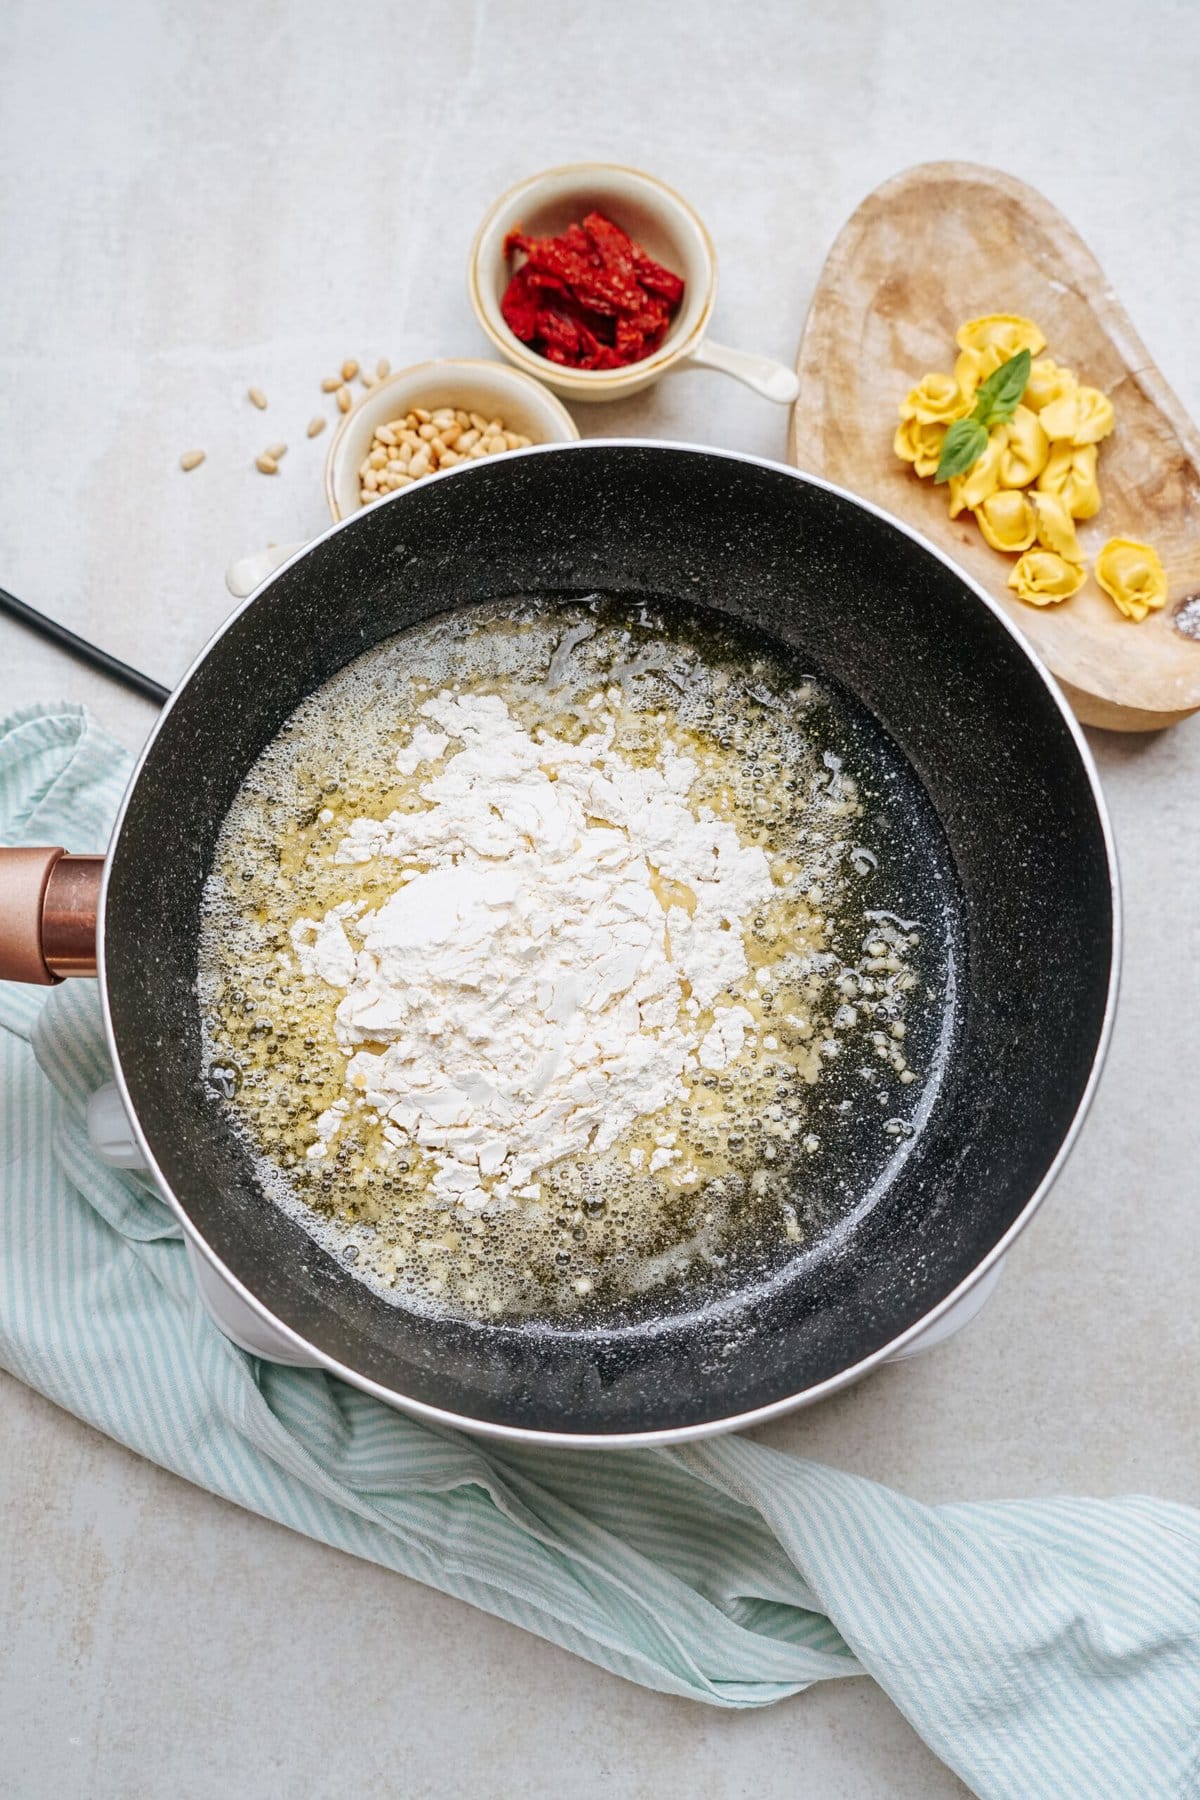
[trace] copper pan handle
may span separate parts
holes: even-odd
[[[104,857],[66,854],[61,847],[0,848],[0,979],[49,986],[68,976],[94,976],[96,972],[96,932]]]

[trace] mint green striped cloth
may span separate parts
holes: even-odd
[[[83,1122],[88,1094],[109,1076],[95,985],[76,981],[47,993],[0,985],[0,1365],[85,1421],[189,1480],[308,1535],[442,1589],[650,1688],[724,1707],[764,1706],[828,1678],[872,1674],[944,1762],[984,1797],[1200,1795],[1200,1513],[1144,1497],[924,1506],[872,1483],[733,1437],[673,1450],[609,1453],[498,1448],[408,1419],[322,1373],[276,1367],[241,1353],[219,1334],[198,1303],[173,1215],[139,1180],[96,1163]],[[33,706],[0,723],[0,842],[56,842],[86,850],[104,845],[130,760],[78,707]]]

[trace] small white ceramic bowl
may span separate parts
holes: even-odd
[[[705,337],[717,293],[716,253],[711,238],[697,214],[679,194],[647,173],[613,164],[586,162],[556,168],[531,177],[505,192],[489,211],[476,234],[468,264],[468,294],[480,324],[498,350],[516,366],[575,402],[621,399],[650,385],[666,372],[686,364],[715,368],[737,377],[765,397],[781,403],[794,402],[800,388],[794,371],[771,359],[717,345]],[[616,370],[569,369],[542,357],[517,338],[502,318],[501,301],[513,270],[503,248],[509,232],[519,228],[533,236],[557,235],[592,210],[599,210],[630,234],[649,254],[685,279],[684,299],[658,351],[638,362]]]
[[[364,393],[340,423],[328,448],[325,467],[325,493],[332,517],[339,521],[360,509],[359,467],[370,450],[374,430],[419,407],[430,411],[447,406],[502,419],[506,429],[530,438],[535,444],[577,440],[580,431],[564,407],[542,384],[501,363],[479,359],[443,359],[412,365],[395,372]]]

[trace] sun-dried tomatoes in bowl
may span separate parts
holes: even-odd
[[[716,294],[716,258],[707,230],[688,203],[655,177],[616,165],[585,163],[548,171],[519,184],[496,201],[477,233],[469,267],[469,293],[482,326],[498,349],[510,360],[567,397],[588,400],[612,399],[638,390],[699,350]]]
[[[655,260],[616,223],[595,210],[557,236],[537,237],[518,230],[508,232],[503,249],[515,267],[501,301],[501,316],[517,338],[548,360],[575,369],[619,369],[644,360],[660,348],[685,296],[685,279]]]

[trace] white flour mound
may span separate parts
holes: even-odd
[[[606,1150],[634,1122],[685,1095],[689,1074],[724,1068],[741,1050],[754,1019],[728,993],[747,973],[743,923],[774,891],[768,859],[707,807],[688,805],[698,766],[667,742],[653,766],[636,767],[614,749],[612,718],[598,709],[596,730],[577,745],[525,731],[498,697],[441,694],[420,708],[433,727],[419,725],[396,761],[401,774],[434,769],[419,789],[427,810],[354,820],[335,854],[339,863],[396,862],[397,890],[374,912],[348,902],[291,929],[303,974],[345,991],[337,1010],[337,1040],[347,1055],[346,1084],[384,1119],[384,1136],[398,1151],[414,1143],[432,1159],[434,1193],[475,1213],[538,1195],[537,1173],[566,1155]],[[325,1156],[349,1109],[345,1098],[321,1116],[309,1157]],[[655,874],[691,892],[665,911],[651,882]]]

